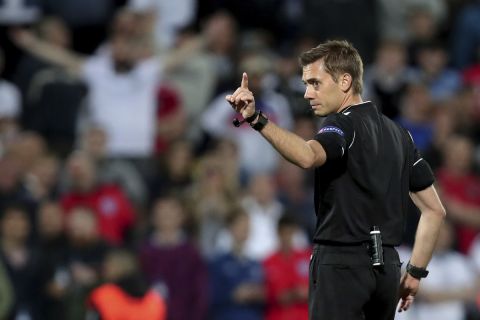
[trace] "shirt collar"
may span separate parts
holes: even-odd
[[[347,112],[354,107],[360,106],[365,104],[369,104],[372,102],[370,101],[366,101],[356,104],[351,105],[346,108],[340,112],[343,114],[347,114],[347,115],[349,114],[345,112]]]

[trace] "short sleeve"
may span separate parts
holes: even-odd
[[[422,158],[421,154],[415,146],[413,140],[410,136],[411,142],[411,146],[413,149],[413,160],[411,164],[409,182],[409,190],[412,192],[417,192],[423,190],[427,188],[433,184],[435,180],[434,175],[430,166],[426,160]]]
[[[142,79],[149,79],[160,80],[163,72],[163,65],[161,61],[162,60],[155,57],[150,57],[150,58],[142,60],[142,61],[137,63],[136,67],[134,70],[139,76]]]
[[[80,72],[81,76],[88,82],[90,82],[94,80],[98,77],[99,77],[101,73],[105,72],[106,67],[108,63],[107,58],[101,55],[97,55],[99,56],[93,56],[89,58],[86,59],[82,65]]]
[[[320,143],[326,152],[327,160],[334,160],[342,158],[346,151],[352,144],[354,135],[354,128],[351,119],[341,114],[335,114],[326,118],[314,139]]]

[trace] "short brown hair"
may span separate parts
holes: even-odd
[[[323,59],[325,70],[336,82],[341,73],[347,73],[351,75],[354,94],[361,94],[363,85],[362,81],[363,75],[363,62],[356,48],[350,43],[344,40],[329,40],[317,46],[302,53],[299,57],[299,62],[302,68],[317,61]]]

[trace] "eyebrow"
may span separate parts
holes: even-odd
[[[302,82],[305,84],[309,83],[310,84],[314,82],[321,82],[320,79],[316,78],[310,78],[305,80],[303,79],[302,78]]]

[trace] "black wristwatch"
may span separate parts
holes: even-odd
[[[413,277],[420,280],[422,278],[424,278],[428,276],[429,272],[427,269],[418,267],[412,265],[409,261],[406,267],[406,272],[407,272]]]
[[[258,114],[258,119],[256,123],[254,124],[250,123],[250,126],[257,131],[261,131],[265,126],[268,122],[268,118],[261,110]]]
[[[260,112],[259,111],[255,111],[252,115],[246,118],[245,119],[246,122],[250,124],[252,122],[256,119]]]

